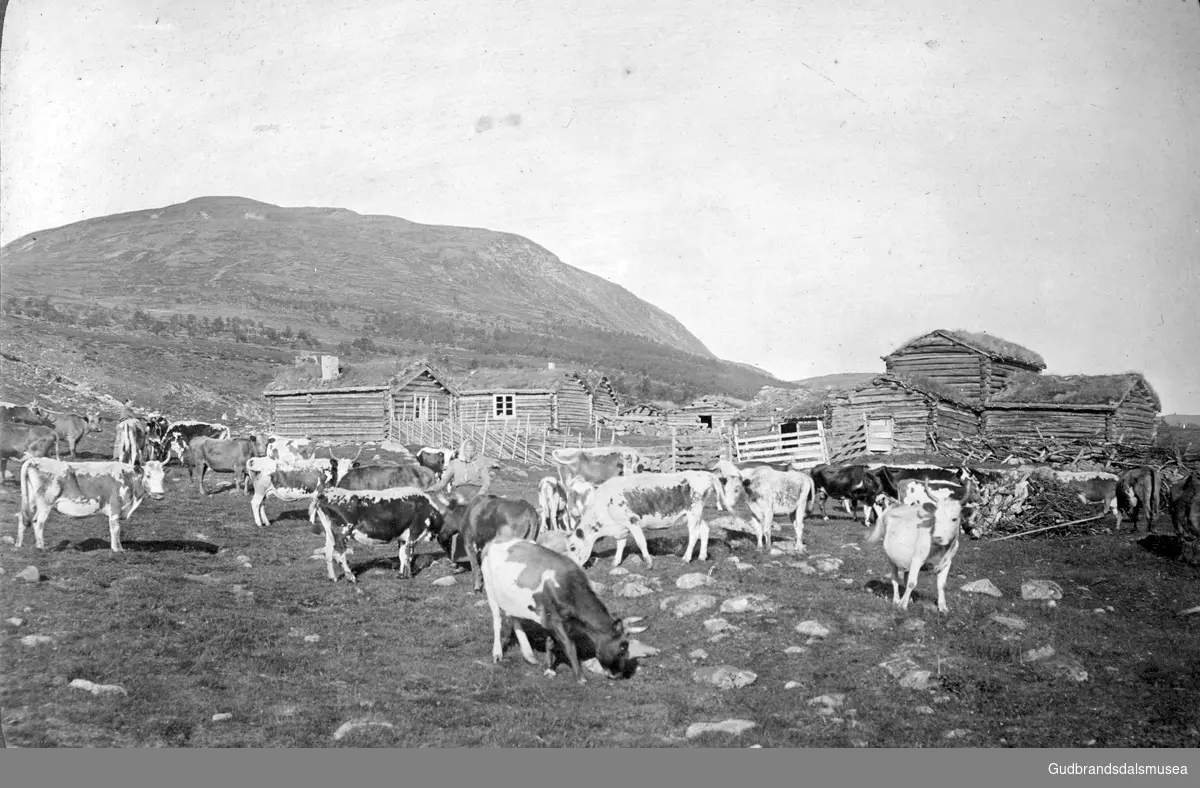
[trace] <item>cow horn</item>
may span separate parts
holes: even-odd
[[[361,444],[358,452],[355,456],[351,461],[352,463],[357,461],[365,449],[365,444]]]
[[[632,624],[642,621],[644,617],[638,616],[630,616],[622,619],[622,623],[627,627]]]
[[[934,495],[933,491],[926,480],[922,480],[922,486],[926,495],[936,504],[940,499]]]

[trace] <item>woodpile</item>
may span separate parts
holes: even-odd
[[[1031,538],[1058,538],[1086,533],[1097,533],[1110,529],[1114,523],[1102,504],[1085,504],[1080,501],[1078,495],[1056,480],[1031,476],[1028,469],[1016,483],[1003,481],[984,484],[983,501],[973,536],[992,538],[1029,532]]]

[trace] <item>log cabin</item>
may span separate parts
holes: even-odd
[[[872,380],[836,394],[829,406],[829,422],[826,433],[832,460],[837,461],[869,453],[932,453],[939,450],[938,437],[972,437],[978,435],[981,423],[978,403],[950,386],[916,375],[883,374]]]
[[[1142,374],[1133,372],[1112,375],[1039,375],[1027,373],[1015,376],[1004,389],[990,399],[983,410],[982,427],[985,436],[1006,439],[1037,438],[1055,438],[1059,440],[1149,445],[1156,441],[1157,415],[1161,408],[1159,397]]]
[[[517,426],[546,430],[587,429],[593,424],[592,393],[582,376],[574,372],[557,369],[551,365],[547,368],[478,368],[459,380],[456,418],[468,423],[483,425],[489,422],[510,422]]]
[[[719,395],[706,395],[696,399],[680,408],[666,413],[666,419],[669,426],[678,428],[707,429],[721,430],[728,426],[746,404],[745,401]]]
[[[938,329],[910,340],[883,358],[886,374],[911,376],[949,388],[970,401],[985,402],[1002,389],[1014,375],[1025,373],[1038,374],[1046,368],[1045,360],[1038,354],[1017,344],[980,332]]]

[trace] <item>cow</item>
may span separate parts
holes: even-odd
[[[347,579],[353,583],[358,582],[345,557],[353,550],[347,545],[348,539],[370,545],[384,545],[401,539],[398,551],[401,577],[410,577],[414,543],[423,536],[438,537],[443,523],[443,514],[426,493],[414,486],[375,491],[353,491],[335,487],[326,487],[316,495],[317,514],[322,523],[326,538],[325,553],[327,570],[330,580],[337,582],[333,559],[338,559]]]
[[[1200,564],[1200,473],[1193,472],[1170,488],[1170,509],[1174,530],[1181,543],[1183,557],[1189,564]]]
[[[171,457],[177,458],[181,465],[186,463],[184,459],[188,451],[193,438],[202,436],[222,440],[230,440],[230,431],[227,425],[210,423],[191,420],[182,420],[169,423],[160,446],[162,454],[155,458],[162,460],[165,464],[169,464]]]
[[[36,403],[32,403],[27,406],[8,405],[0,406],[0,423],[13,423],[37,426],[48,426],[45,419],[39,414]]]
[[[409,444],[404,447],[414,458],[418,465],[429,469],[439,479],[450,461],[459,455],[459,451],[455,449],[437,448],[426,447],[419,444]]]
[[[545,672],[554,676],[552,642],[557,639],[579,684],[586,683],[572,636],[587,637],[593,645],[600,666],[610,678],[629,678],[636,672],[637,660],[629,655],[628,636],[644,631],[647,627],[633,627],[640,617],[614,618],[597,595],[582,568],[565,556],[528,540],[494,540],[483,549],[481,569],[493,623],[493,662],[499,664],[503,659],[502,614],[509,616],[524,659],[535,666],[539,664],[521,622],[525,620],[533,621],[548,631],[545,649]]]
[[[536,507],[524,500],[507,498],[491,494],[474,496],[468,502],[453,496],[444,509],[444,522],[438,537],[439,542],[453,562],[467,560],[470,566],[474,592],[480,592],[483,581],[479,566],[479,556],[484,546],[494,539],[508,539],[517,538],[535,541],[539,534],[540,518]]]
[[[776,515],[787,513],[792,521],[795,532],[795,550],[801,553],[806,551],[802,540],[805,514],[815,494],[813,479],[801,470],[781,470],[778,466],[764,463],[742,468],[722,459],[715,464],[714,472],[723,492],[722,497],[732,512],[739,496],[744,494],[755,522],[758,551],[769,550],[771,546],[773,522]]]
[[[567,515],[572,527],[579,522],[591,499],[597,486],[578,476],[572,475],[567,478],[564,488],[566,495]]]
[[[868,526],[870,516],[881,495],[885,494],[882,483],[877,474],[861,464],[836,466],[822,464],[813,468],[808,472],[814,483],[814,492],[823,492],[821,511],[824,520],[829,520],[826,509],[829,497],[841,499],[848,503],[848,510],[853,516],[853,509],[858,503],[864,506],[864,527]]]
[[[154,459],[165,460],[168,449],[166,442],[166,436],[170,425],[167,419],[160,414],[155,413],[146,417],[145,422],[147,430],[147,439],[149,455]]]
[[[964,467],[946,467],[923,464],[893,466],[868,464],[867,468],[880,480],[886,497],[904,504],[934,502],[925,491],[930,489],[937,498],[952,498],[961,502],[963,506],[963,528],[970,534],[980,504],[979,485],[972,472]],[[877,520],[885,507],[883,503],[877,502],[873,508]]]
[[[873,545],[882,535],[884,551],[892,565],[893,604],[900,609],[906,610],[912,593],[916,586],[920,570],[924,567],[936,572],[937,606],[940,613],[948,613],[948,607],[945,600],[945,585],[953,559],[958,551],[962,509],[962,502],[935,494],[932,489],[926,488],[925,492],[933,502],[918,504],[891,506],[882,513],[866,542]],[[902,573],[906,574],[904,595],[899,590]]]
[[[551,476],[546,476],[539,481],[538,490],[538,506],[541,530],[570,530],[572,524],[569,518],[567,499],[567,490],[557,477]]]
[[[276,435],[270,435],[263,440],[260,447],[262,457],[285,462],[300,459],[312,459],[315,455],[315,448],[309,438],[286,438]]]
[[[100,413],[90,413],[86,415],[68,412],[51,411],[34,405],[34,410],[43,420],[46,425],[53,427],[60,441],[65,441],[72,459],[77,459],[76,448],[80,440],[90,431],[99,431],[102,427]]]
[[[256,526],[263,527],[270,524],[265,508],[265,501],[269,496],[285,502],[294,502],[306,499],[310,500],[309,511],[310,523],[316,523],[316,494],[325,487],[339,485],[350,471],[353,460],[332,458],[299,459],[287,461],[254,456],[246,461],[246,470],[254,489],[251,507]]]
[[[1158,469],[1150,467],[1142,467],[1127,470],[1120,474],[1117,489],[1118,510],[1128,514],[1136,533],[1143,511],[1146,515],[1148,533],[1154,532],[1154,522],[1160,509],[1161,481]]]
[[[1114,516],[1117,530],[1120,526],[1121,515],[1118,503],[1118,487],[1121,479],[1116,475],[1108,472],[1088,471],[1078,472],[1060,471],[1045,467],[1041,467],[1034,470],[1031,475],[1044,480],[1051,479],[1063,485],[1076,494],[1081,503],[1102,503]]]
[[[28,456],[45,458],[53,447],[56,459],[60,457],[58,438],[53,428],[46,426],[38,426],[12,422],[0,422],[0,481],[7,475],[7,464],[9,460],[23,460]]]
[[[220,472],[232,472],[234,476],[234,488],[239,489],[246,495],[249,491],[249,477],[246,466],[248,460],[258,456],[258,446],[254,440],[246,438],[227,440],[198,436],[191,439],[185,455],[189,478],[196,478],[200,492],[204,495],[211,495],[204,487],[204,477],[208,469]]]
[[[565,483],[569,475],[578,476],[593,484],[598,485],[616,476],[640,473],[647,469],[635,449],[611,446],[594,448],[563,448],[552,450],[551,457],[558,470],[560,481]]]
[[[614,477],[598,486],[578,525],[569,538],[569,555],[582,567],[590,557],[595,541],[604,536],[615,538],[617,546],[613,566],[620,566],[628,536],[632,535],[649,570],[652,564],[643,529],[667,529],[686,517],[688,532],[688,542],[683,558],[684,563],[691,561],[694,548],[699,541],[699,560],[706,561],[709,527],[703,520],[703,509],[707,502],[719,500],[724,494],[714,474],[707,471],[685,471],[667,474],[646,473]]]
[[[76,519],[102,513],[109,518],[110,548],[114,553],[123,551],[120,538],[121,521],[129,519],[147,494],[158,501],[164,497],[164,471],[161,462],[151,461],[140,467],[116,462],[64,462],[47,458],[30,458],[23,463],[20,474],[21,498],[16,546],[21,548],[26,528],[32,523],[37,549],[44,549],[44,525],[52,509]]]
[[[127,464],[140,464],[147,459],[148,443],[148,432],[146,424],[136,418],[127,418],[117,423],[113,460],[119,462]]]
[[[381,490],[396,487],[416,487],[423,490],[428,489],[436,480],[428,469],[421,467],[404,466],[388,464],[375,464],[356,467],[349,469],[337,485],[343,489],[352,490]]]

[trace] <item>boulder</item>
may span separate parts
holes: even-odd
[[[730,689],[744,687],[754,683],[757,679],[757,675],[751,671],[739,669],[729,665],[699,668],[693,674],[693,683],[709,683],[721,689]]]

